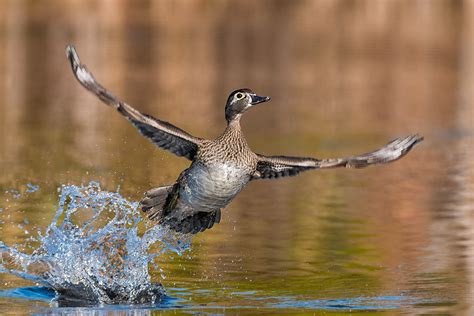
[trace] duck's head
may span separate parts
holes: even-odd
[[[225,109],[225,117],[228,123],[229,122],[240,119],[241,115],[247,110],[257,104],[271,100],[269,96],[260,96],[256,94],[251,90],[246,88],[244,89],[239,89],[232,92],[228,97]]]

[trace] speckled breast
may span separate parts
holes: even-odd
[[[210,165],[205,165],[202,163],[194,162],[191,167],[184,171],[183,177],[181,181],[180,198],[180,202],[191,206],[194,210],[205,211],[213,211],[225,207],[243,188],[250,181],[249,171],[231,164],[218,163],[214,163]]]

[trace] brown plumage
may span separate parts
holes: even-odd
[[[192,165],[181,173],[175,184],[154,189],[147,192],[141,202],[141,208],[149,218],[182,233],[195,233],[206,230],[220,221],[221,211],[245,186],[250,180],[276,178],[295,175],[308,170],[343,167],[352,168],[363,168],[371,165],[389,163],[402,157],[424,138],[418,135],[412,135],[396,139],[375,151],[361,155],[344,158],[327,159],[281,156],[266,156],[254,153],[248,145],[240,127],[240,119],[243,113],[256,104],[270,100],[270,98],[259,96],[249,89],[241,89],[233,91],[228,98],[225,109],[225,117],[228,124],[222,135],[212,141],[193,136],[169,123],[139,112],[113,95],[97,82],[86,66],[82,64],[74,48],[68,45],[66,52],[76,78],[84,87],[127,118],[142,134],[158,146],[180,156],[185,157],[192,161]]]

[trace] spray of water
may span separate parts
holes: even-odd
[[[117,192],[102,191],[98,183],[92,182],[85,186],[65,185],[60,189],[59,207],[51,223],[44,232],[38,231],[38,235],[34,237],[36,246],[30,253],[18,250],[20,246],[10,247],[0,241],[0,272],[13,274],[47,286],[55,290],[60,296],[69,298],[109,304],[118,303],[155,303],[161,300],[165,293],[161,285],[152,281],[151,270],[160,268],[155,264],[157,258],[165,252],[172,251],[181,254],[189,249],[190,237],[177,234],[157,225],[147,226],[137,209],[137,203],[128,201]]]

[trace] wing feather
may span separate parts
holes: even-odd
[[[298,175],[301,172],[314,169],[335,168],[339,167],[354,168],[363,168],[372,165],[388,163],[398,160],[409,152],[415,145],[423,140],[423,137],[417,134],[395,139],[379,149],[365,154],[343,158],[323,159],[319,159],[307,157],[271,156],[257,155],[259,159],[257,166],[257,171],[253,179],[267,179]]]
[[[84,64],[82,64],[76,51],[73,46],[67,46],[66,53],[71,65],[74,75],[81,85],[94,94],[105,103],[113,107],[124,116],[146,137],[161,148],[169,151],[178,156],[183,156],[191,160],[194,158],[202,139],[193,136],[181,129],[167,122],[154,118],[151,116],[140,112],[113,95],[98,82]]]

